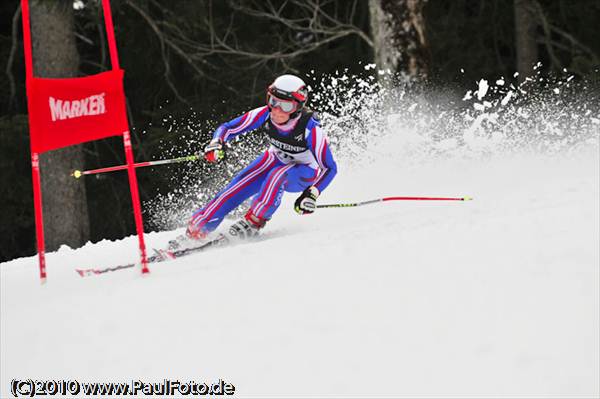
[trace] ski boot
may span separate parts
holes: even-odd
[[[191,223],[187,227],[185,234],[177,237],[173,240],[170,240],[168,244],[168,250],[173,251],[195,246],[204,242],[208,239],[208,233],[201,230]]]
[[[226,235],[228,239],[233,240],[242,240],[249,239],[255,237],[259,234],[259,230],[265,226],[267,219],[261,218],[255,215],[248,211],[244,217],[233,224],[228,230]]]

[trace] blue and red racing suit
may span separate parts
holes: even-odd
[[[327,138],[314,114],[305,110],[294,119],[281,126],[276,126],[270,119],[270,113],[267,105],[252,110],[218,127],[213,135],[213,141],[227,142],[238,136],[262,127],[267,131],[271,146],[249,165],[235,176],[231,182],[204,206],[193,213],[190,223],[196,230],[207,233],[216,229],[226,215],[247,199],[254,196],[248,213],[268,221],[279,206],[284,192],[301,192],[313,185],[321,192],[328,186],[337,173],[337,167],[329,147]]]

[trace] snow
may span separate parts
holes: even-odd
[[[513,91],[510,91],[506,93],[505,97],[501,100],[501,104],[502,106],[506,106],[510,100],[514,93]]]
[[[89,244],[78,250],[64,248],[48,255],[48,283],[43,286],[38,283],[36,258],[20,258],[2,265],[2,397],[7,397],[8,381],[16,376],[47,379],[74,378],[92,381],[171,378],[205,380],[223,378],[235,385],[240,396],[383,395],[593,395],[598,393],[598,287],[598,154],[584,156],[560,159],[526,156],[477,162],[450,162],[408,170],[393,168],[393,162],[377,165],[352,175],[342,175],[320,201],[324,202],[366,199],[388,194],[474,195],[475,201],[462,203],[388,203],[353,209],[323,210],[308,218],[292,215],[290,197],[266,231],[264,241],[216,250],[153,266],[151,275],[146,278],[131,270],[81,279],[73,270],[77,266],[106,266],[135,259],[135,239]],[[162,246],[175,232],[148,233],[149,246]]]
[[[487,94],[489,87],[488,81],[484,79],[481,79],[478,84],[478,88],[477,95],[478,99],[481,100]]]
[[[0,265],[1,327],[0,397],[10,397],[9,385],[12,378],[75,379],[82,381],[160,381],[164,378],[213,382],[220,378],[235,385],[239,397],[449,397],[531,396],[542,397],[597,397],[600,392],[599,220],[600,178],[597,127],[592,137],[556,151],[541,151],[534,145],[506,151],[496,142],[506,135],[494,129],[487,142],[481,130],[470,130],[471,140],[464,144],[461,134],[435,142],[427,133],[425,114],[411,127],[401,114],[384,118],[393,127],[361,144],[364,160],[353,163],[349,145],[337,140],[338,150],[351,155],[340,160],[340,173],[318,203],[358,201],[391,195],[473,196],[472,202],[389,202],[356,208],[323,209],[310,216],[296,216],[292,209],[294,196],[288,194],[259,241],[222,248],[151,266],[151,274],[145,278],[134,268],[82,279],[73,269],[111,266],[136,260],[136,237],[90,244],[76,250],[65,247],[47,255],[48,282],[40,285],[36,257],[19,258]],[[162,247],[182,230],[147,233],[148,247]]]
[[[476,103],[473,104],[475,110],[480,111],[484,111],[486,107],[485,106],[484,104]]]

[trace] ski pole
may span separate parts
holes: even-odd
[[[192,161],[196,161],[201,159],[200,155],[191,155],[187,156],[164,160],[152,161],[136,163],[133,166],[136,168],[141,167],[154,166],[168,164],[178,163]],[[74,170],[70,175],[77,179],[84,175],[87,175],[103,173],[127,169],[128,165],[120,165],[109,167],[83,171],[79,170]]]
[[[335,208],[354,207],[372,204],[380,202],[393,201],[402,201],[400,200],[409,201],[465,201],[472,200],[472,198],[467,196],[462,197],[387,197],[370,200],[366,201],[351,203],[327,204],[317,205],[317,208]]]

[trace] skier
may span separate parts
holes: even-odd
[[[330,183],[337,173],[337,167],[329,147],[326,136],[315,113],[305,108],[308,97],[308,92],[304,81],[296,76],[287,74],[278,77],[267,89],[267,105],[252,110],[219,126],[214,133],[211,142],[204,148],[204,158],[212,164],[224,159],[226,148],[224,144],[238,136],[260,128],[268,134],[270,146],[265,152],[234,177],[232,181],[205,205],[193,213],[185,234],[189,239],[200,240],[206,238],[209,233],[216,229],[226,215],[247,199],[253,196],[250,207],[245,216],[230,227],[228,233],[230,237],[245,238],[255,236],[272,216],[279,206],[284,192],[301,192],[294,205],[295,211],[300,214],[310,214],[315,211],[317,198]]]

